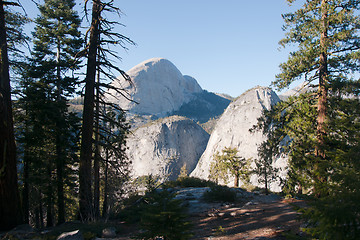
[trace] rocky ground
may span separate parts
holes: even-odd
[[[183,199],[189,203],[189,208],[190,220],[194,226],[193,229],[194,236],[192,239],[217,240],[226,239],[232,240],[247,239],[255,240],[277,239],[277,240],[288,239],[288,236],[298,236],[300,239],[303,234],[299,228],[302,223],[299,219],[299,213],[294,210],[294,205],[302,205],[306,204],[302,200],[288,199],[286,200],[274,194],[267,195],[256,193],[251,193],[240,190],[238,194],[242,200],[232,204],[220,203],[205,203],[201,201],[199,196],[208,189],[204,188],[187,188],[179,191],[178,198]],[[118,240],[130,239],[135,229],[128,229],[129,232],[121,236],[116,236]]]
[[[287,201],[275,195],[255,195],[250,201],[244,204],[238,203],[231,206],[225,206],[219,209],[213,209],[206,215],[193,216],[191,221],[195,224],[194,231],[194,239],[269,239],[287,239],[286,234],[301,235],[300,227],[301,223],[298,219],[298,214],[293,208],[291,204],[302,204],[302,202],[293,200]]]
[[[303,234],[300,230],[300,225],[303,223],[298,219],[299,213],[294,210],[294,205],[304,205],[304,201],[292,199],[284,199],[274,194],[266,195],[258,193],[250,193],[238,188],[238,200],[234,203],[206,203],[200,200],[203,192],[208,190],[208,188],[185,188],[178,190],[177,198],[184,199],[189,207],[190,220],[193,225],[193,239],[209,239],[216,240],[227,239],[231,240],[240,239],[258,240],[273,239],[288,239],[289,236],[301,238]],[[21,228],[16,231],[5,234],[0,234],[0,239],[36,239],[40,235],[32,233],[31,227],[23,229]],[[122,229],[120,234],[106,238],[107,239],[121,240],[130,239],[139,231],[136,225],[128,225],[124,223],[115,224]]]

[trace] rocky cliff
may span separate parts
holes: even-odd
[[[127,142],[128,149],[127,153],[133,164],[133,171],[134,177],[137,177],[151,174],[158,175],[162,178],[176,179],[179,174],[181,168],[186,164],[186,168],[189,174],[194,169],[201,155],[204,151],[210,135],[204,131],[201,127],[191,120],[184,117],[173,116],[166,118],[157,120],[144,125],[134,130]]]
[[[251,128],[257,123],[257,119],[261,116],[263,109],[270,109],[271,106],[281,100],[279,98],[271,89],[263,87],[256,87],[244,93],[231,103],[217,122],[209,140],[208,144],[205,151],[202,155],[195,169],[191,174],[193,176],[208,179],[210,164],[213,160],[213,156],[217,151],[221,152],[226,147],[233,147],[237,148],[239,152],[239,156],[255,159],[258,158],[258,151],[257,149],[260,143],[266,139],[261,132],[250,133],[249,130]],[[284,159],[280,159],[273,164],[276,166],[283,166],[286,164]],[[253,176],[250,182],[254,185],[258,185],[256,176]],[[271,189],[275,190],[280,190],[279,187],[274,185]]]
[[[126,96],[134,101],[132,102],[125,98],[114,90],[109,90],[107,96],[110,101],[118,104],[123,109],[128,111],[128,115],[132,122],[132,126],[136,127],[155,119],[175,115],[179,115],[187,117],[196,121],[205,122],[223,113],[224,109],[228,106],[230,100],[206,91],[202,89],[196,80],[190,76],[184,75],[177,69],[175,65],[168,60],[163,58],[153,58],[139,64],[127,72],[132,81],[132,85],[121,76],[112,82],[113,86],[123,90],[123,94],[126,90]]]
[[[126,90],[129,96],[134,102],[131,102],[124,98],[114,91],[110,90],[109,94],[113,101],[116,101],[123,109],[127,110],[131,113],[141,115],[155,115],[159,117],[163,117],[174,111],[179,109],[183,104],[191,100],[191,94],[203,91],[196,80],[188,76],[184,77],[174,64],[167,60],[162,58],[152,58],[137,65],[127,72],[131,79],[133,84],[131,85],[120,76],[117,80],[113,81],[113,85],[121,89]]]

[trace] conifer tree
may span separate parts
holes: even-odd
[[[108,106],[100,112],[100,116],[101,122],[99,130],[99,146],[101,150],[100,159],[100,163],[103,181],[102,187],[103,191],[103,203],[102,216],[107,217],[110,212],[119,204],[119,202],[126,192],[124,188],[125,183],[130,180],[130,166],[131,162],[125,154],[126,148],[126,138],[130,128],[127,122],[125,113],[120,109],[112,109]]]
[[[191,231],[190,233],[191,225],[187,220],[186,209],[182,204],[180,199],[175,199],[175,194],[170,192],[166,189],[162,189],[164,190],[158,191],[154,190],[150,192],[145,196],[145,200],[146,204],[143,205],[143,207],[140,226],[144,231],[137,236],[138,239],[152,239],[162,237],[160,238],[172,240],[179,239],[190,239],[192,236]]]
[[[72,73],[80,67],[75,57],[82,44],[79,30],[80,20],[73,8],[75,4],[73,0],[59,1],[45,0],[43,5],[39,6],[40,15],[35,20],[34,45],[32,53],[32,57],[23,69],[19,105],[20,112],[24,115],[25,122],[23,126],[22,141],[24,149],[24,166],[31,169],[33,173],[24,172],[24,183],[32,182],[39,192],[38,197],[44,196],[46,207],[46,222],[48,226],[52,226],[56,218],[58,224],[65,222],[65,182],[70,173],[68,169],[75,159],[74,148],[76,144],[76,116],[68,112],[67,99],[72,96],[78,83]],[[24,197],[30,191],[28,187],[24,187]],[[30,201],[30,197],[23,200],[26,204]],[[54,210],[55,201],[57,206],[57,216]],[[36,176],[35,172],[43,172],[43,174]],[[42,177],[42,180],[37,180],[38,176]],[[43,179],[46,175],[46,180]]]
[[[359,198],[360,180],[358,176],[359,166],[358,158],[359,148],[359,140],[358,136],[359,128],[359,80],[353,80],[358,72],[360,41],[359,35],[360,19],[357,13],[360,7],[360,1],[330,0],[314,0],[305,2],[302,7],[293,13],[283,15],[287,32],[286,38],[280,41],[280,45],[294,44],[299,48],[290,54],[288,61],[280,65],[281,72],[273,84],[280,89],[287,87],[295,80],[304,78],[310,88],[308,92],[288,99],[278,104],[261,119],[259,123],[265,129],[272,129],[272,141],[278,141],[278,147],[274,154],[280,154],[285,151],[289,156],[289,168],[286,189],[293,193],[302,190],[314,197],[313,203],[304,214],[310,219],[309,232],[322,239],[356,239],[359,235],[359,224],[358,217],[360,212],[355,199]],[[281,146],[279,140],[288,137],[291,141]],[[315,86],[318,91],[312,91]]]
[[[85,81],[84,105],[83,114],[82,137],[80,153],[80,160],[79,177],[80,188],[79,196],[80,218],[84,221],[96,219],[99,206],[98,188],[100,184],[96,183],[95,190],[92,186],[92,162],[94,154],[93,147],[94,142],[93,135],[97,116],[94,112],[95,106],[95,102],[100,100],[95,98],[96,78],[96,71],[100,72],[107,80],[111,80],[116,79],[115,72],[120,73],[126,80],[130,81],[129,76],[111,61],[110,57],[120,58],[110,47],[116,45],[125,48],[124,43],[135,44],[130,39],[114,31],[114,25],[119,24],[115,21],[111,21],[104,17],[104,12],[114,13],[120,15],[120,9],[114,6],[114,1],[110,1],[92,0],[92,6],[91,25],[87,33],[89,40],[83,53],[87,56],[87,67]],[[99,82],[99,87],[113,88],[112,85]],[[117,109],[115,104],[109,103],[110,107]],[[121,89],[115,89],[117,91],[125,96]],[[93,199],[93,189],[95,194],[95,199]],[[85,0],[86,7],[89,1]],[[98,171],[97,162],[96,164],[96,172]]]
[[[24,33],[24,26],[31,21],[29,18],[18,12],[13,11],[13,8],[8,7],[4,9],[5,11],[5,21],[7,26],[7,30],[6,34],[8,49],[9,61],[10,73],[10,77],[12,82],[18,82],[21,78],[21,74],[23,71],[24,62],[26,62],[26,56],[24,52],[20,50],[19,46],[26,46],[30,38]],[[28,183],[25,179],[25,176],[20,180],[23,180],[22,197],[22,203],[24,219],[24,222],[27,223],[29,218],[28,214],[28,201],[24,201],[24,199],[28,199]],[[23,176],[28,173],[28,165],[23,162],[24,165],[23,170]],[[12,89],[13,94],[17,94],[16,84]],[[15,136],[16,138],[16,127],[17,123],[14,118]],[[14,103],[13,108],[16,109],[16,101],[12,103]],[[16,116],[16,110],[12,113]]]
[[[350,79],[353,73],[358,71],[357,64],[359,57],[358,53],[360,40],[358,36],[359,22],[360,20],[355,11],[359,10],[360,5],[359,1],[317,0],[308,1],[298,10],[293,13],[283,15],[285,22],[284,29],[288,31],[285,39],[280,41],[280,45],[297,44],[298,50],[291,53],[287,62],[280,65],[281,73],[276,76],[276,80],[273,84],[280,89],[287,87],[295,80],[304,77],[306,81],[319,88],[316,94],[317,108],[316,127],[317,131],[316,136],[317,142],[315,150],[316,157],[313,163],[317,169],[321,172],[321,162],[326,159],[325,150],[325,142],[328,134],[326,125],[329,120],[328,98],[334,84],[344,82]],[[327,180],[319,175],[315,188],[320,188],[315,190],[318,195],[327,194],[321,192],[323,188],[319,185]],[[289,4],[295,1],[289,0]]]
[[[215,161],[211,166],[210,175],[215,174],[221,178],[221,179],[226,181],[229,173],[234,177],[234,187],[239,187],[239,181],[242,180],[246,182],[248,181],[250,173],[249,168],[249,161],[243,157],[238,157],[238,151],[236,148],[226,147],[222,150],[221,156],[218,152],[213,156]]]
[[[272,151],[272,144],[269,144],[271,140],[263,142],[258,149],[259,155],[259,159],[255,159],[255,167],[251,173],[255,173],[258,177],[258,182],[263,183],[265,187],[265,193],[267,194],[269,193],[270,183],[276,180],[276,176],[278,171],[278,169],[273,166],[273,157],[274,155]]]
[[[11,2],[6,2],[2,0],[0,2],[0,36],[1,34],[0,43],[0,147],[0,225],[0,230],[7,230],[22,222],[22,214],[20,204],[20,199],[18,189],[17,176],[16,149],[14,133],[14,129],[12,109],[9,64],[8,54],[7,35],[5,19],[5,13],[4,8],[5,4],[11,4]]]

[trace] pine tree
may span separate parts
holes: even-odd
[[[222,180],[226,181],[229,172],[234,178],[234,187],[239,187],[239,183],[240,179],[243,181],[247,182],[250,174],[249,169],[249,160],[238,156],[238,151],[236,148],[226,147],[222,150],[222,154],[217,153],[213,156],[215,161],[210,170],[210,176],[213,172],[222,178]]]
[[[273,166],[273,156],[274,156],[272,148],[271,140],[263,142],[258,149],[259,155],[259,159],[255,159],[255,167],[252,171],[252,173],[255,173],[258,177],[258,182],[263,183],[264,183],[265,189],[265,193],[268,194],[270,186],[270,183],[276,180],[278,169]]]
[[[11,4],[11,2],[6,2],[0,0],[0,36],[1,34],[0,43],[0,147],[0,226],[1,230],[7,230],[22,222],[22,214],[20,204],[20,199],[18,190],[17,175],[16,149],[14,133],[14,129],[12,109],[10,80],[8,52],[4,5],[7,4]]]
[[[294,44],[299,48],[290,54],[288,61],[280,66],[282,72],[278,75],[274,85],[280,89],[286,87],[295,80],[304,77],[310,87],[318,87],[317,91],[309,91],[296,97],[292,97],[276,106],[269,112],[265,112],[265,118],[261,119],[259,125],[267,129],[272,123],[272,140],[290,138],[286,145],[278,144],[278,149],[273,154],[280,154],[285,151],[289,156],[289,168],[286,189],[293,193],[302,190],[315,198],[305,214],[310,219],[309,232],[322,239],[356,239],[359,235],[359,210],[355,199],[359,198],[360,180],[358,176],[359,165],[358,161],[359,145],[358,135],[359,129],[359,117],[357,109],[359,109],[359,80],[353,79],[358,70],[360,42],[359,34],[360,18],[356,13],[360,7],[360,1],[322,0],[305,1],[301,8],[295,12],[284,15],[285,23],[285,28],[288,32],[285,39],[281,40],[281,45]]]
[[[109,46],[119,45],[125,48],[124,43],[134,44],[130,39],[112,30],[117,21],[110,21],[105,18],[103,12],[108,12],[120,15],[120,9],[113,5],[113,1],[92,0],[92,10],[91,25],[88,31],[89,39],[86,48],[83,52],[87,58],[87,67],[85,81],[85,88],[82,131],[82,137],[80,153],[80,164],[79,175],[80,191],[79,198],[80,216],[82,220],[87,221],[94,219],[98,215],[94,211],[98,212],[99,201],[98,192],[98,188],[99,184],[97,182],[94,190],[92,187],[92,161],[94,153],[93,148],[93,136],[95,124],[96,114],[94,114],[95,102],[100,100],[95,98],[96,78],[96,71],[100,72],[106,78],[111,80],[116,79],[114,72],[120,73],[126,80],[130,81],[128,75],[118,67],[113,64],[109,57],[119,58],[114,51],[109,48]],[[111,85],[99,82],[100,87],[114,88]],[[96,195],[94,200],[93,198],[92,189]],[[97,162],[96,164],[96,176],[98,171]],[[120,88],[115,90],[122,93]],[[86,5],[90,1],[85,1]],[[113,103],[109,105],[115,106]]]
[[[102,199],[103,203],[102,217],[107,217],[109,213],[118,206],[121,199],[126,193],[126,189],[124,189],[124,185],[130,180],[130,166],[131,162],[125,154],[126,148],[126,138],[130,128],[127,122],[125,113],[119,109],[112,109],[108,106],[100,110],[100,115],[101,123],[99,127],[99,146],[101,150],[100,159],[100,165],[102,174],[103,184],[101,185],[103,190],[103,195]]]
[[[322,0],[315,0],[313,1],[308,1],[298,10],[294,13],[284,14],[285,24],[284,29],[288,31],[285,39],[280,41],[280,45],[295,44],[298,46],[298,50],[291,53],[287,62],[280,65],[282,73],[277,75],[276,80],[273,84],[280,89],[288,86],[295,80],[303,77],[310,83],[317,81],[318,90],[316,95],[317,103],[316,134],[317,142],[315,150],[316,157],[313,163],[321,172],[321,162],[326,159],[325,150],[325,142],[328,134],[326,125],[329,120],[328,105],[329,92],[335,83],[347,81],[357,69],[356,64],[358,60],[359,40],[358,34],[359,22],[359,17],[353,12],[359,9],[360,3],[356,1]],[[327,180],[319,176],[318,180],[319,186]],[[318,195],[324,194],[321,189],[315,189]],[[288,0],[289,3],[295,2]]]
[[[188,239],[193,235],[189,232],[191,227],[190,222],[186,221],[187,216],[185,212],[186,211],[185,207],[181,205],[181,200],[175,198],[175,194],[170,192],[166,189],[158,191],[155,190],[149,193],[145,198],[145,203],[143,206],[143,210],[141,214],[141,228],[145,231],[137,236],[140,239],[153,239],[159,237],[170,240],[181,239]]]
[[[80,20],[73,8],[75,4],[72,0],[62,1],[54,1],[46,0],[43,5],[39,6],[40,15],[35,19],[34,45],[29,63],[23,63],[22,79],[19,84],[20,88],[18,107],[21,116],[24,120],[22,132],[23,160],[26,170],[24,174],[24,201],[26,205],[35,198],[44,198],[46,207],[46,226],[52,226],[56,218],[58,224],[65,222],[65,192],[66,180],[71,174],[70,167],[76,160],[75,154],[77,142],[75,138],[78,124],[76,116],[68,112],[67,99],[74,94],[77,84],[77,78],[73,77],[72,72],[80,67],[75,57],[82,44],[79,30]],[[29,211],[37,211],[39,216],[43,206],[36,207],[30,204],[25,210],[27,215]],[[28,186],[29,182],[35,188],[37,193],[29,196],[31,190]],[[34,200],[38,203],[43,201]],[[54,211],[56,202],[56,212]]]

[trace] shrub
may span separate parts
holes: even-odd
[[[211,202],[234,202],[236,199],[236,192],[228,187],[227,186],[223,186],[217,185],[216,186],[212,186],[209,191],[204,192],[203,196],[202,197],[204,201]]]
[[[180,187],[184,188],[191,187],[211,187],[216,185],[214,182],[198,178],[194,177],[183,177],[181,178],[180,178],[175,181],[171,181],[166,183],[166,186],[169,187]]]
[[[132,194],[126,199],[124,199],[122,208],[117,210],[117,215],[116,213],[115,218],[124,220],[127,223],[135,223],[140,221],[141,203],[142,205],[141,200],[143,196],[136,194]]]
[[[192,236],[189,230],[191,227],[190,223],[186,220],[187,216],[185,213],[186,211],[185,207],[182,205],[182,201],[174,198],[176,194],[171,193],[167,190],[160,191],[154,191],[148,194],[144,202],[148,204],[143,204],[143,209],[141,213],[141,218],[140,227],[145,231],[137,236],[140,239],[153,239],[157,237],[162,237],[169,240],[174,239],[188,239]]]

